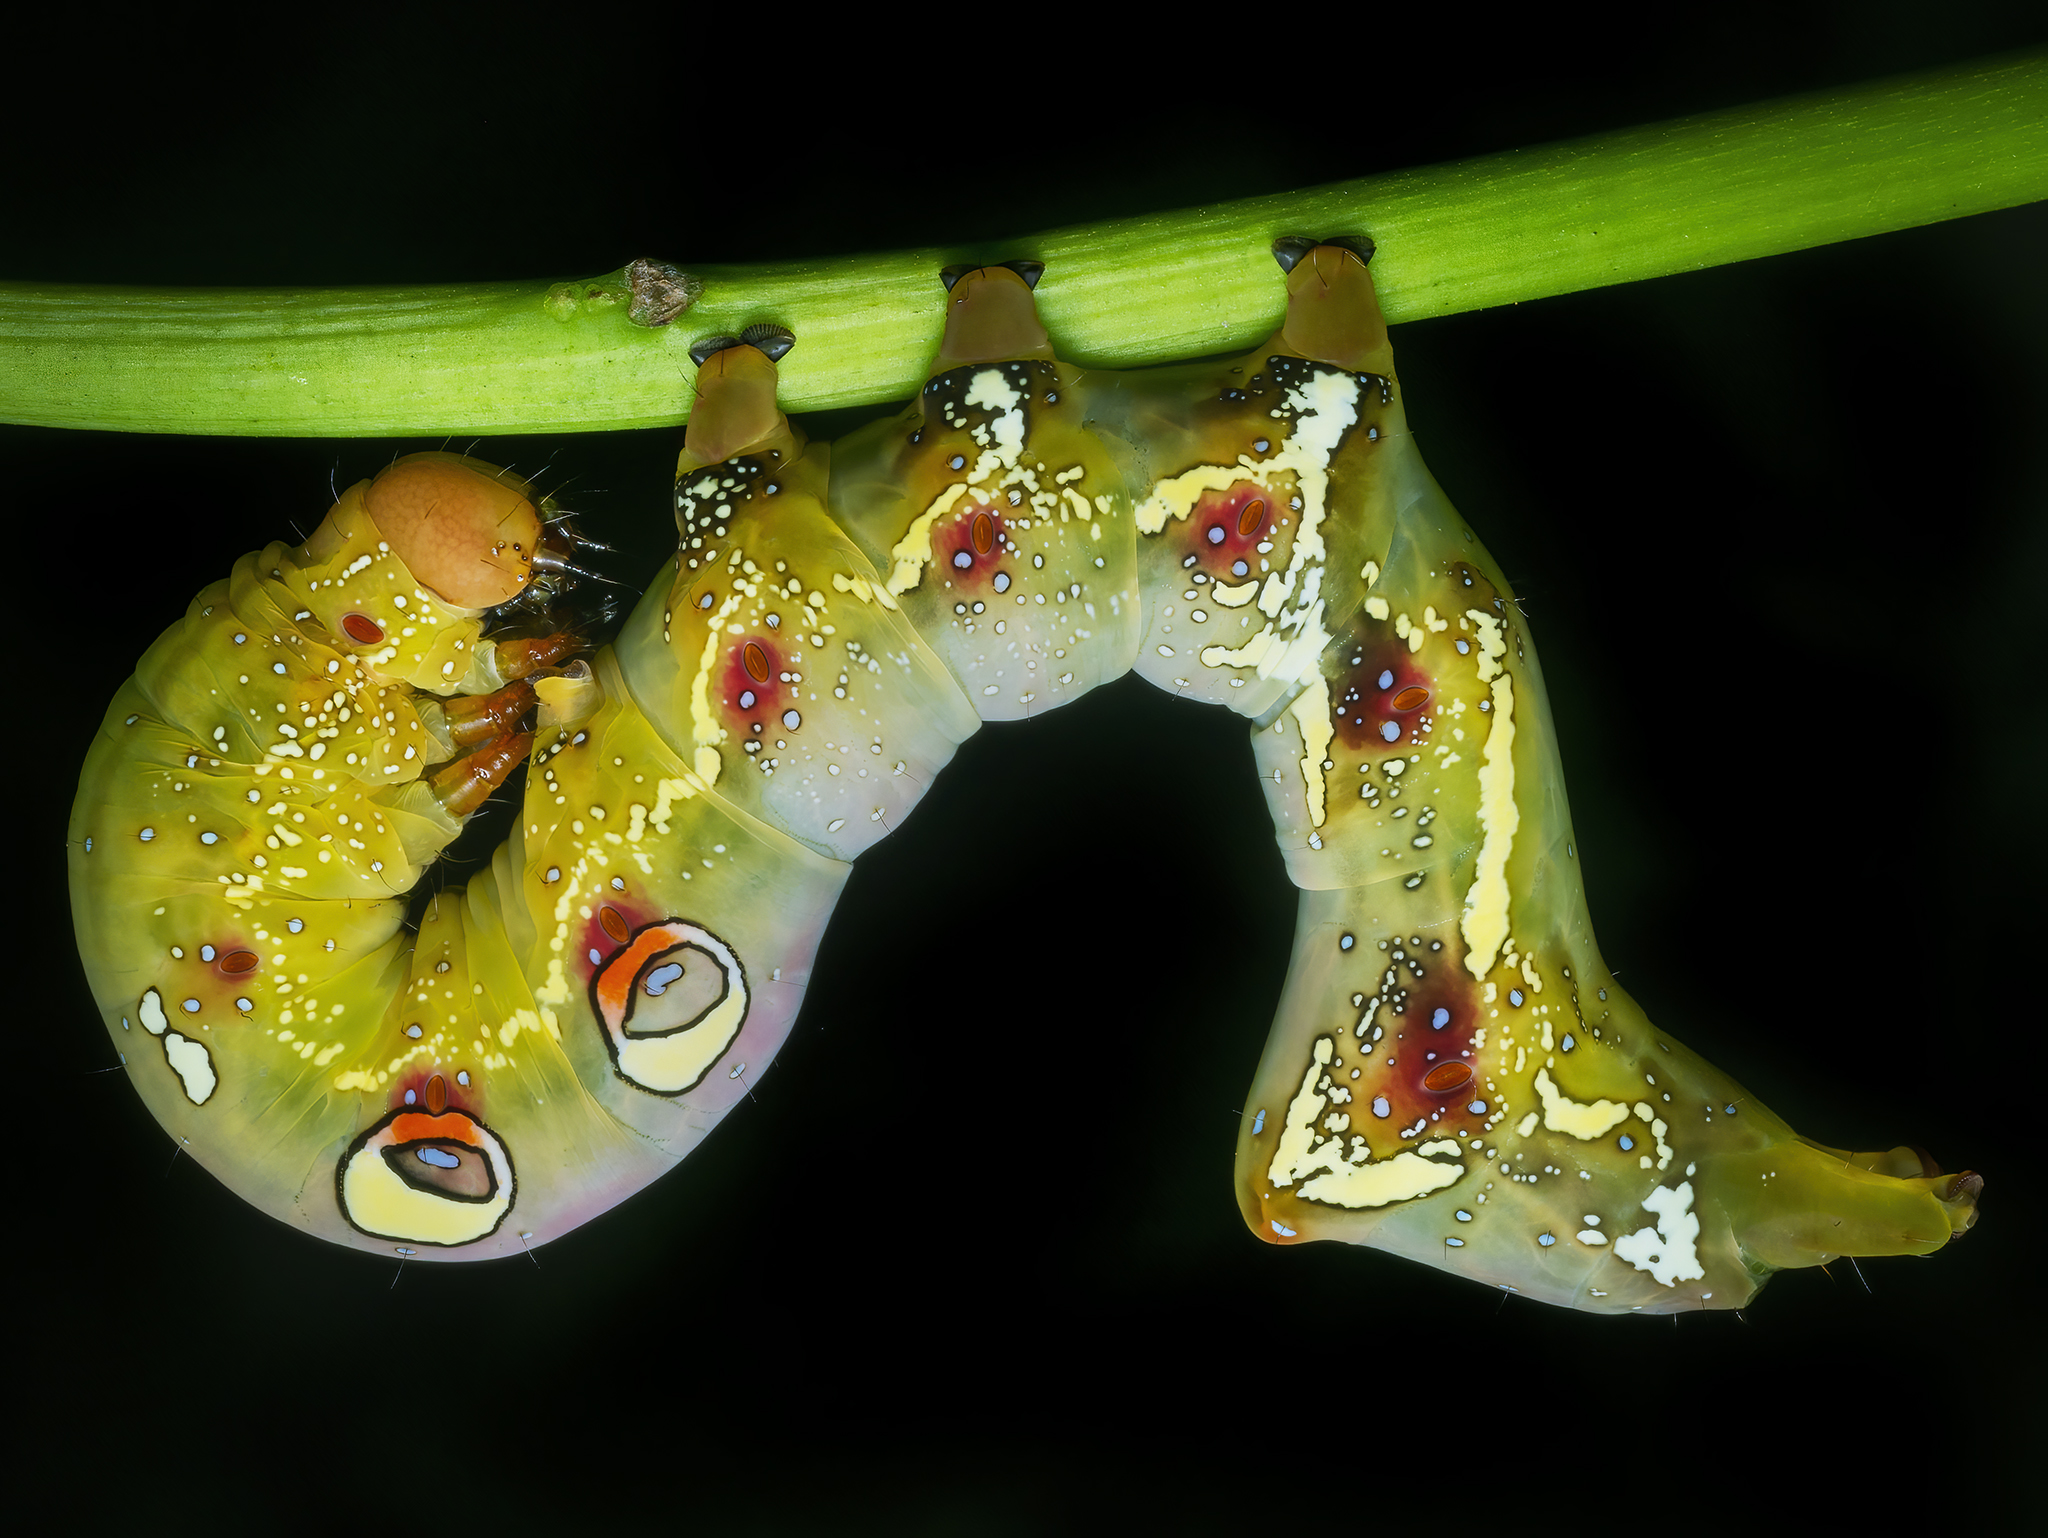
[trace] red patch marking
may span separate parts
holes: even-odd
[[[1258,543],[1274,538],[1279,518],[1272,493],[1252,483],[1240,481],[1225,491],[1205,493],[1187,518],[1181,542],[1199,557],[1201,567],[1216,579],[1233,584],[1256,579],[1261,575]],[[1235,573],[1234,566],[1241,561],[1246,567],[1244,574]]]
[[[397,1116],[388,1128],[392,1142],[401,1144],[419,1141],[454,1141],[477,1147],[483,1146],[483,1137],[470,1117],[459,1111],[444,1111],[437,1113],[411,1112]]]
[[[779,675],[787,670],[774,641],[766,636],[745,639],[727,649],[721,694],[728,713],[742,723],[750,735],[759,735],[778,708],[780,692]]]
[[[1429,1129],[1433,1134],[1478,1126],[1485,1118],[1466,1109],[1474,1098],[1478,1065],[1470,1042],[1481,1017],[1476,995],[1450,970],[1457,964],[1448,951],[1429,954],[1427,977],[1417,980],[1402,967],[1411,987],[1400,1014],[1381,1010],[1373,1019],[1385,1029],[1381,1040],[1359,1047],[1364,1056],[1365,1083],[1354,1092],[1363,1103],[1384,1094],[1391,1111],[1383,1127],[1406,1129],[1438,1112]],[[1440,1010],[1446,1018],[1441,1028],[1433,1023]]]
[[[343,630],[350,639],[361,645],[373,645],[383,641],[385,634],[384,630],[367,616],[357,612],[352,612],[343,616],[341,623]]]
[[[933,530],[935,568],[955,585],[978,588],[992,579],[1003,560],[1015,553],[1002,514],[991,506],[973,506]]]
[[[1410,752],[1422,741],[1418,725],[1419,713],[1434,696],[1435,678],[1420,667],[1403,642],[1391,639],[1353,643],[1345,659],[1346,666],[1333,687],[1332,723],[1338,740],[1346,750],[1362,754],[1390,754]]]
[[[237,949],[221,955],[217,964],[221,972],[230,976],[240,976],[255,970],[259,963],[259,959],[255,952],[244,949]]]
[[[450,1123],[465,1123],[480,1090],[474,1085],[459,1088],[454,1068],[441,1064],[414,1064],[401,1073],[392,1087],[390,1105],[403,1119],[435,1117]],[[467,1140],[462,1133],[441,1131],[425,1135]],[[409,1092],[414,1098],[410,1105],[405,1098]]]

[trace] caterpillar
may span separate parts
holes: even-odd
[[[612,643],[582,656],[576,628],[549,628],[575,558],[536,487],[459,455],[412,456],[341,496],[310,541],[248,555],[151,648],[109,708],[82,773],[69,838],[73,914],[92,989],[140,1096],[185,1150],[272,1217],[355,1249],[450,1261],[521,1254],[608,1210],[691,1152],[783,1044],[850,862],[889,833],[982,721],[1030,718],[1130,672],[1244,716],[1288,873],[1302,893],[1293,960],[1238,1134],[1235,1190],[1248,1227],[1268,1243],[1364,1243],[1561,1305],[1607,1313],[1739,1307],[1777,1270],[1850,1254],[1929,1253],[1972,1225],[1980,1177],[1944,1174],[1910,1147],[1863,1155],[1813,1145],[1649,1021],[1603,967],[1592,937],[1540,667],[1512,589],[1415,452],[1363,240],[1277,242],[1288,307],[1279,332],[1246,357],[1121,375],[1084,372],[1059,359],[1036,312],[1034,262],[945,272],[946,330],[927,384],[906,411],[830,445],[810,443],[776,405],[777,364],[794,340],[775,326],[697,342],[698,387],[674,482],[678,546]],[[410,934],[406,897],[488,793],[528,761],[518,824],[484,875],[438,894]]]

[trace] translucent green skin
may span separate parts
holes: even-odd
[[[898,823],[979,720],[1029,716],[1127,672],[1245,713],[1284,855],[1303,897],[1296,953],[1239,1138],[1237,1188],[1248,1224],[1270,1243],[1332,1238],[1375,1245],[1549,1301],[1604,1312],[1740,1306],[1776,1266],[1937,1248],[1972,1219],[1975,1187],[1923,1171],[1917,1157],[1820,1151],[1646,1021],[1601,964],[1587,922],[1561,773],[1536,659],[1507,585],[1419,461],[1388,361],[1363,374],[1295,356],[1283,334],[1242,360],[1113,378],[1038,359],[948,368],[907,412],[829,450],[784,427],[724,465],[686,467],[677,484],[680,546],[622,632],[582,674],[548,680],[521,824],[484,879],[440,898],[411,948],[399,925],[404,890],[457,829],[417,781],[431,754],[313,788],[254,735],[180,778],[226,696],[238,722],[276,714],[267,673],[246,673],[207,605],[294,656],[336,654],[433,737],[435,666],[365,663],[287,550],[250,558],[281,590],[212,591],[143,659],[89,757],[72,823],[74,911],[95,992],[144,1098],[186,1149],[258,1207],[343,1244],[457,1260],[538,1246],[630,1195],[694,1148],[781,1046],[849,861]],[[227,821],[260,786],[259,802],[336,815],[368,797],[386,830],[303,877],[281,877],[260,817],[235,822],[239,882],[187,833],[141,841],[138,830]],[[609,997],[682,1029],[657,1039],[606,1019]],[[154,988],[170,1022],[147,1044],[140,1001]],[[231,978],[198,945],[259,960]],[[218,1082],[194,1102],[193,1042]],[[309,1047],[302,1018],[310,995],[323,1020]],[[300,795],[270,800],[287,767]]]

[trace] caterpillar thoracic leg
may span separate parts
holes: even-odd
[[[524,481],[455,455],[412,456],[344,496],[305,547],[248,555],[151,649],[116,698],[83,773],[72,825],[73,908],[92,983],[141,1094],[180,1143],[264,1211],[339,1243],[454,1259],[513,1254],[557,1236],[646,1185],[699,1142],[782,1045],[850,860],[898,825],[979,720],[1028,717],[1127,672],[1251,718],[1255,758],[1300,905],[1295,957],[1238,1140],[1237,1199],[1260,1238],[1365,1242],[1552,1302],[1605,1312],[1739,1306],[1774,1269],[1850,1254],[1928,1252],[1971,1225],[1980,1179],[1945,1175],[1911,1151],[1854,1155],[1813,1146],[1647,1020],[1608,975],[1592,939],[1540,670],[1510,588],[1418,459],[1369,271],[1370,242],[1279,242],[1288,302],[1280,331],[1245,358],[1121,377],[1083,374],[1057,359],[1035,309],[1036,262],[947,270],[945,330],[931,377],[909,409],[830,448],[809,443],[776,405],[777,364],[795,340],[775,325],[697,341],[698,389],[675,483],[678,547],[612,645],[581,661],[576,632],[487,634],[507,604],[531,624],[576,569],[562,523]],[[402,930],[407,895],[475,806],[531,751],[520,819],[483,876],[428,900],[416,938]]]

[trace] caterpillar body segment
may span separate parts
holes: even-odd
[[[944,664],[923,641],[876,569],[826,512],[830,449],[809,443],[773,407],[774,366],[750,345],[738,345],[706,359],[707,375],[737,353],[754,356],[746,367],[767,393],[747,407],[754,436],[720,464],[703,464],[694,421],[677,469],[676,514],[681,548],[650,589],[665,596],[638,609],[618,642],[619,661],[636,697],[669,732],[669,746],[721,800],[765,820],[822,853],[847,861],[898,826],[979,720]]]
[[[1406,430],[1377,301],[1363,263],[1349,250],[1324,246],[1290,272],[1287,319],[1272,339],[1241,359],[1128,374],[1094,392],[1099,427],[1116,442],[1133,489],[1145,626],[1135,665],[1142,677],[1164,689],[1260,718],[1289,695],[1386,565],[1397,497],[1385,449]]]
[[[973,270],[953,282],[938,368],[905,413],[854,434],[834,450],[831,514],[880,574],[880,601],[894,602],[945,664],[981,720],[1021,719],[1062,704],[1130,670],[1142,622],[1130,501],[1110,445],[1090,427],[1085,376],[1051,356],[1024,277],[1001,267]]]
[[[1060,362],[1032,307],[1036,264],[948,271],[946,332],[930,379],[908,411],[831,446],[810,443],[775,404],[780,328],[697,342],[698,391],[675,482],[678,545],[611,647],[571,662],[572,635],[502,638],[408,563],[472,600],[533,606],[568,572],[525,485],[477,463],[432,455],[349,492],[305,549],[249,556],[146,656],[106,719],[73,811],[73,906],[96,993],[147,1101],[183,1145],[264,1210],[343,1244],[458,1260],[519,1253],[598,1215],[687,1155],[785,1041],[850,860],[898,825],[979,721],[1028,716],[1126,672],[1248,716],[1262,785],[1301,905],[1292,965],[1239,1132],[1235,1195],[1261,1239],[1365,1243],[1546,1301],[1602,1312],[1739,1307],[1774,1270],[1848,1254],[1927,1253],[1971,1226],[1980,1184],[1904,1149],[1860,1155],[1815,1146],[1649,1022],[1606,971],[1589,926],[1564,782],[1535,651],[1512,591],[1416,454],[1362,242],[1282,241],[1288,309],[1277,335],[1243,359],[1114,378]],[[483,875],[430,901],[416,939],[403,931],[404,898],[484,793],[530,751],[520,820]]]
[[[583,696],[541,729],[519,828],[493,860],[489,884],[472,883],[467,899],[467,941],[489,1035],[481,1043],[497,1077],[508,1066],[530,1099],[536,1149],[584,1151],[553,1163],[552,1185],[536,1188],[524,1222],[537,1236],[557,1234],[612,1205],[684,1156],[747,1091],[746,1072],[763,1072],[793,1025],[815,949],[849,869],[727,803],[696,775],[639,706],[613,652],[599,651]],[[587,1190],[578,1168],[588,1158],[608,1173],[603,1194]],[[539,1125],[551,1106],[556,1126]]]

